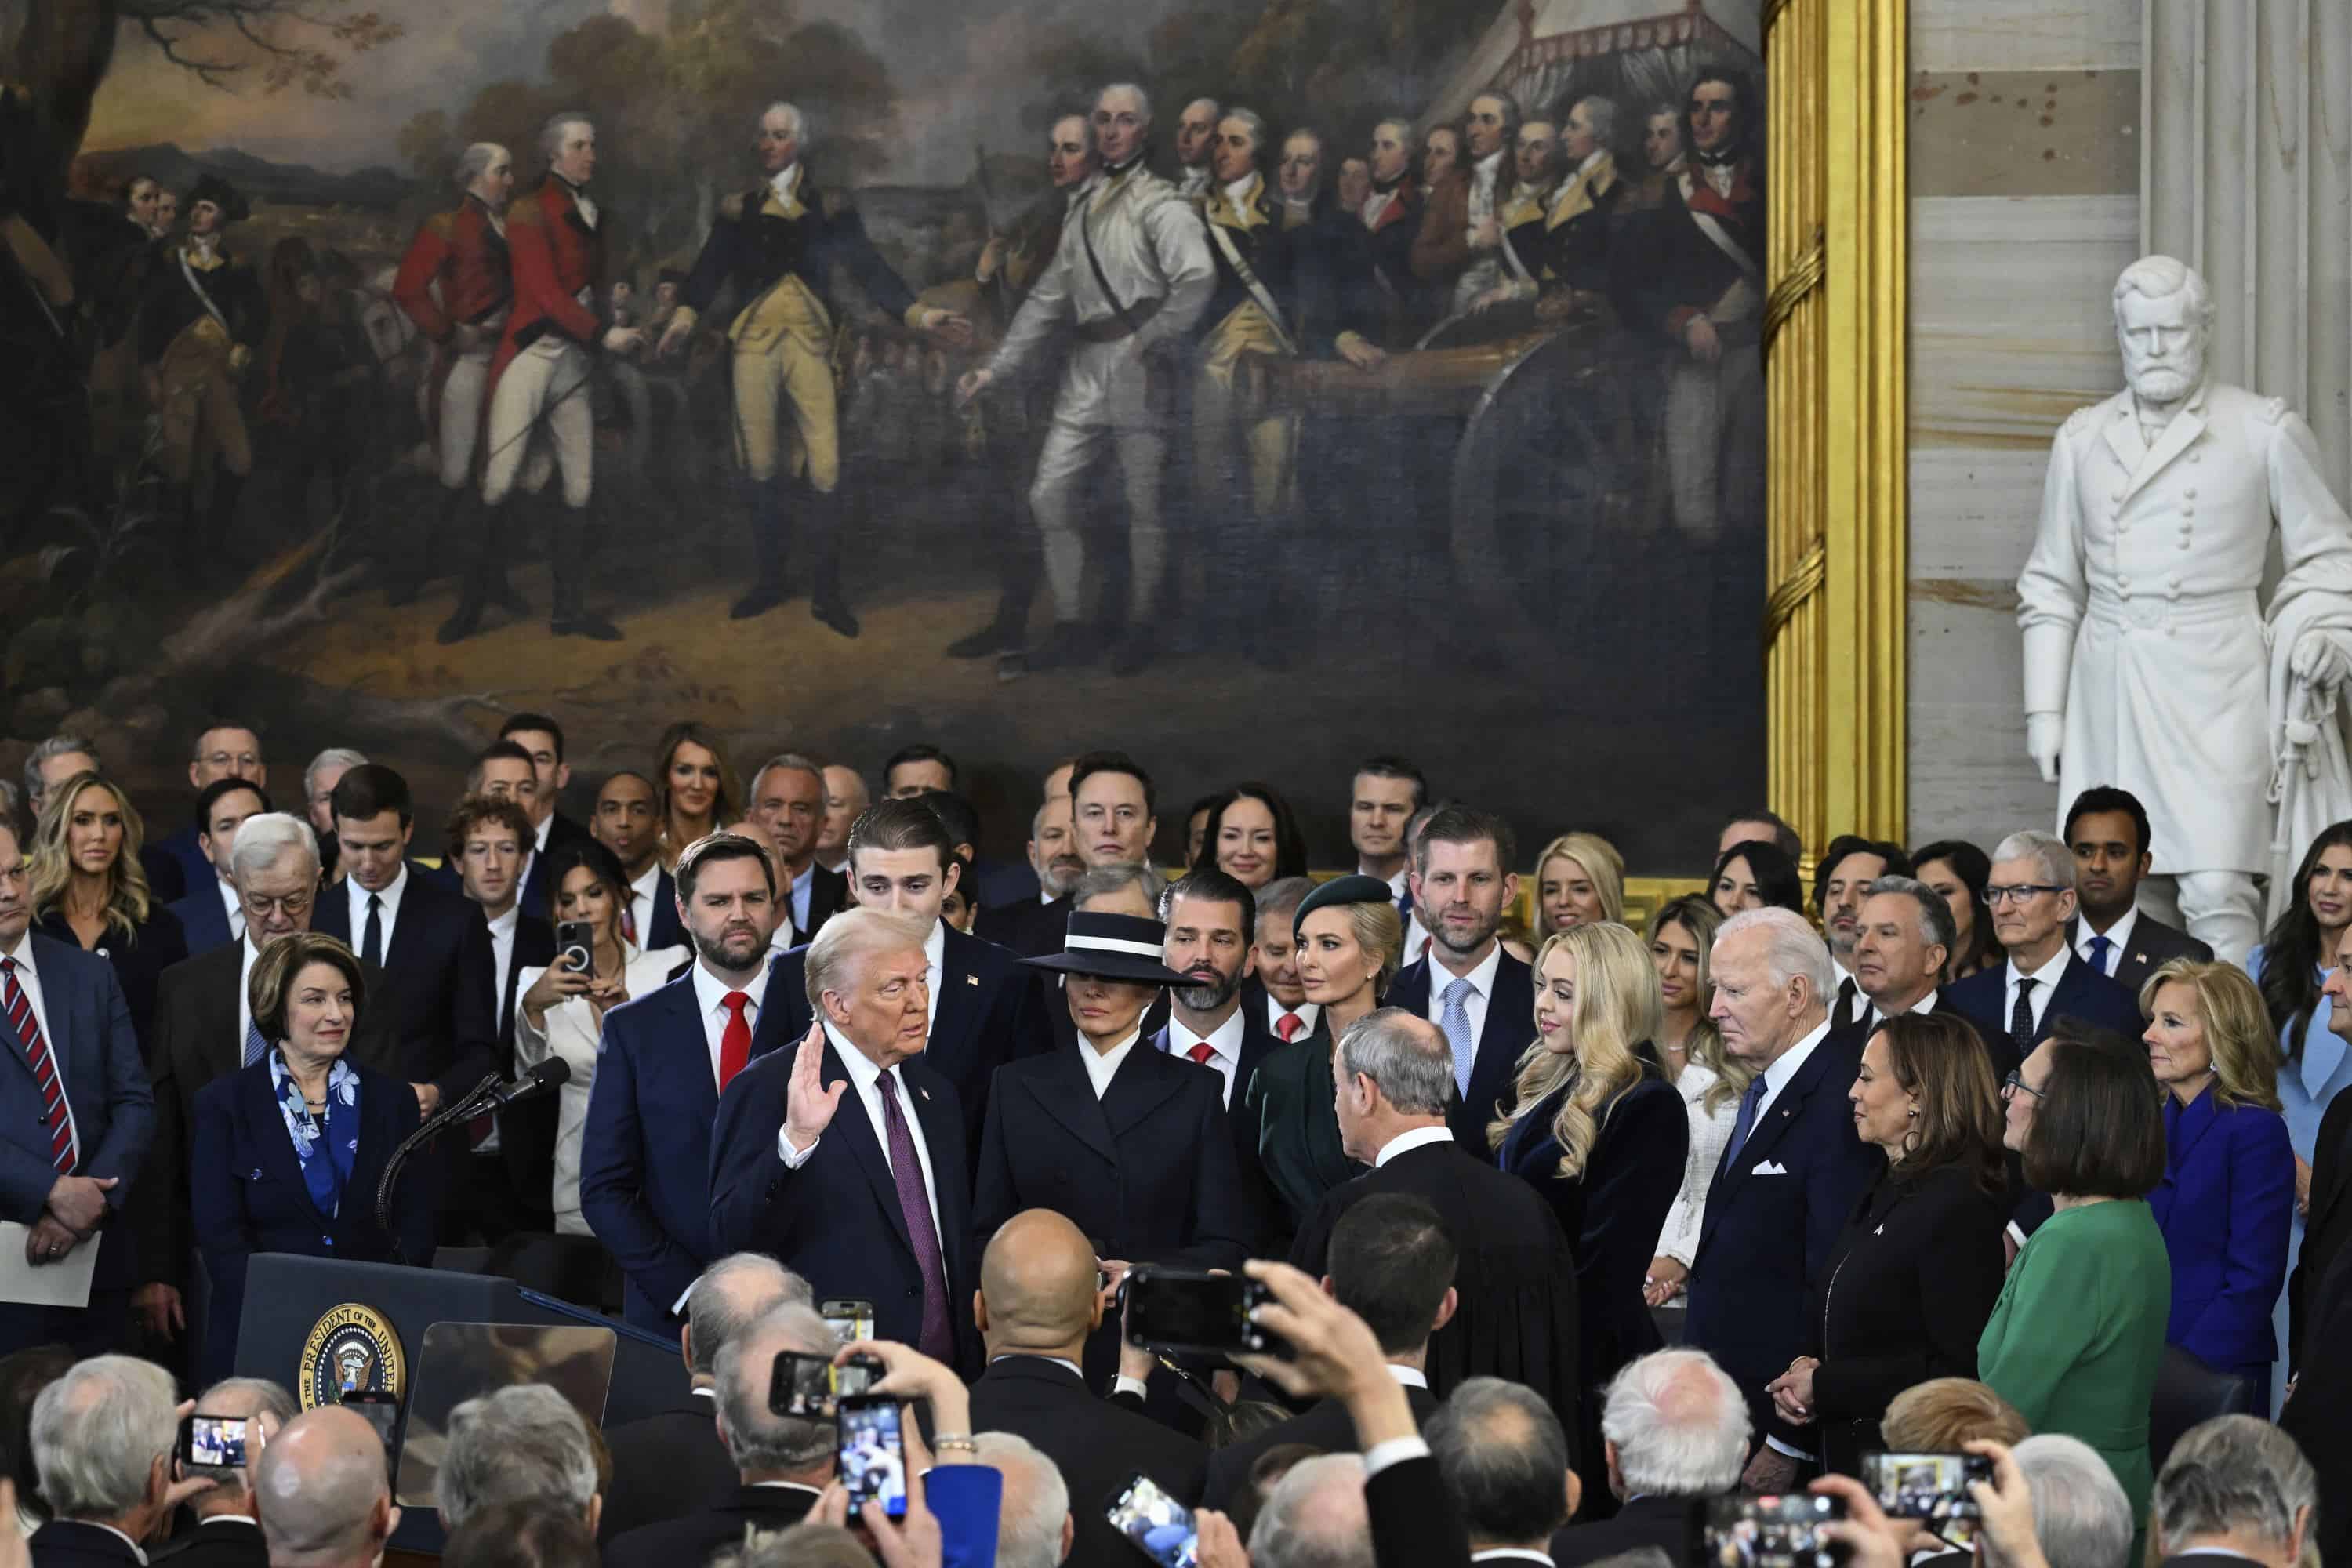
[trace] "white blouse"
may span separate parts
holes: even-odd
[[[593,1234],[580,1213],[581,1146],[596,1068],[602,1025],[586,995],[572,995],[546,1010],[544,1029],[533,1027],[529,1011],[518,1003],[515,1014],[515,1051],[520,1069],[527,1071],[553,1055],[568,1063],[572,1074],[560,1090],[559,1128],[553,1157],[552,1202],[556,1232],[586,1237]],[[624,941],[624,980],[630,1000],[646,996],[665,984],[670,972],[689,956],[684,945],[642,952]],[[528,993],[548,966],[523,968],[516,982],[518,998]]]
[[[1672,1258],[1688,1268],[1700,1237],[1707,1194],[1716,1167],[1732,1134],[1739,1106],[1737,1098],[1726,1100],[1718,1111],[1710,1113],[1702,1103],[1706,1094],[1717,1082],[1719,1075],[1699,1062],[1688,1062],[1674,1084],[1685,1100],[1689,1124],[1688,1152],[1682,1186],[1670,1208],[1659,1239],[1656,1255]],[[1675,1297],[1673,1305],[1683,1305],[1683,1297]]]

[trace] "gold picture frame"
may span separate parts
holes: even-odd
[[[1906,401],[1907,367],[1906,0],[1766,0],[1764,24],[1769,93],[1766,373],[1769,392],[1766,658],[1769,799],[1805,839],[1807,868],[1833,832],[1907,842]]]

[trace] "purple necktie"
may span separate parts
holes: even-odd
[[[887,1153],[903,1215],[923,1279],[924,1302],[918,1348],[925,1354],[951,1366],[954,1363],[954,1346],[948,1311],[948,1296],[941,1254],[924,1185],[922,1167],[889,1070],[878,1075],[887,1147]]]

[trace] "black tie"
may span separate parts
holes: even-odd
[[[1853,1014],[1853,1004],[1857,993],[1857,982],[1850,975],[1841,984],[1838,991],[1833,1023],[1842,1025],[1848,1021]]]
[[[2020,1060],[2032,1050],[2034,1029],[2031,994],[2037,982],[2034,978],[2020,976],[2018,992],[2010,1020],[2010,1036]]]
[[[382,905],[379,894],[371,893],[368,901],[361,956],[365,963],[379,969],[382,965]]]

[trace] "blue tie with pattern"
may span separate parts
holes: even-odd
[[[1760,1072],[1751,1082],[1741,1101],[1731,1141],[1726,1151],[1724,1168],[1728,1170],[1750,1135],[1767,1088],[1767,1079]]]
[[[248,1067],[262,1059],[267,1053],[267,1044],[256,1023],[249,1021],[243,1047],[243,1065]]]
[[[1475,1050],[1466,1010],[1466,1000],[1474,989],[1469,980],[1457,978],[1450,983],[1442,994],[1443,1006],[1439,1023],[1452,1051],[1458,1090],[1466,1098]]]

